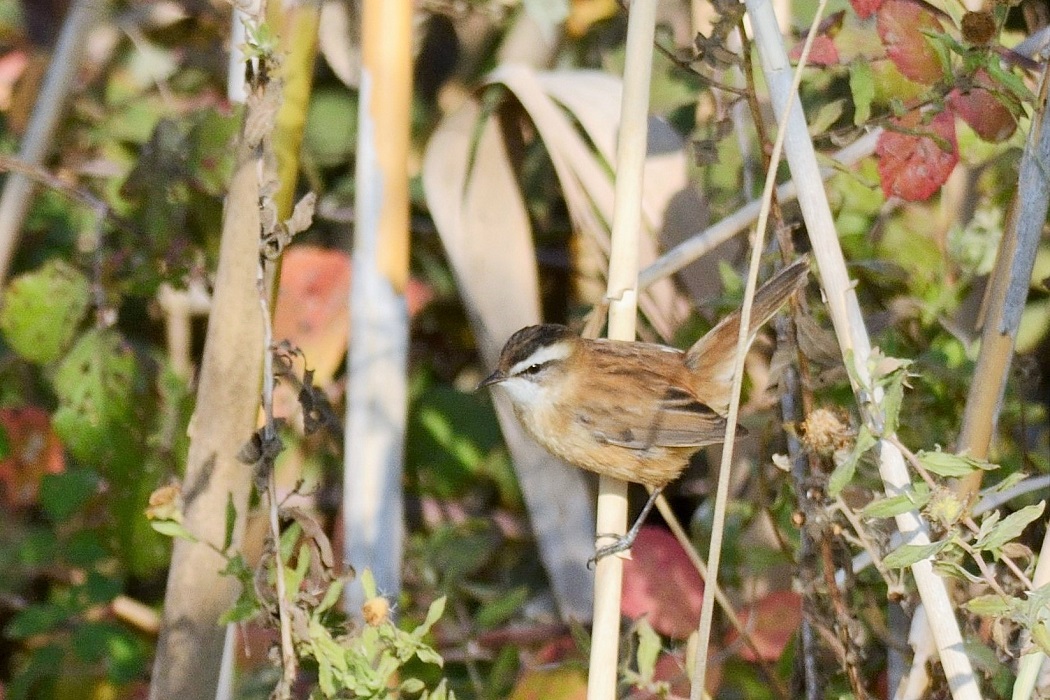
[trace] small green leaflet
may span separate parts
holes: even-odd
[[[871,115],[871,106],[875,96],[874,81],[870,64],[865,60],[857,60],[850,63],[849,74],[849,82],[854,104],[854,124],[859,126],[868,122]]]
[[[917,456],[924,468],[932,473],[945,477],[961,477],[979,469],[986,470],[998,469],[998,465],[963,455],[958,455],[937,450],[935,451],[920,451]]]
[[[651,683],[654,677],[656,664],[661,648],[660,637],[644,617],[637,624],[638,647],[637,652],[637,660],[639,676],[646,684]]]
[[[933,556],[949,545],[950,540],[943,540],[923,545],[912,545],[908,544],[902,545],[885,557],[883,561],[884,565],[890,568],[903,568],[911,566],[918,562]]]
[[[1028,506],[1008,516],[993,527],[986,530],[983,522],[980,535],[973,547],[978,550],[996,550],[1019,536],[1029,524],[1039,518],[1045,509],[1046,501],[1039,502],[1039,504]]]
[[[979,595],[963,604],[971,612],[978,615],[987,616],[1001,616],[1010,613],[1020,601],[1014,597],[1006,598],[998,594]]]
[[[225,515],[225,530],[223,548],[222,552],[228,552],[232,545],[234,529],[237,514],[233,499],[232,493],[228,493]]]
[[[866,425],[862,425],[858,433],[857,439],[853,449],[843,462],[838,465],[829,477],[828,490],[831,497],[837,496],[853,477],[860,459],[877,441]]]
[[[153,529],[159,533],[166,536],[183,539],[192,542],[198,542],[197,538],[181,523],[173,520],[154,520],[149,522]]]
[[[880,499],[873,501],[864,507],[859,513],[862,517],[873,518],[886,518],[891,517],[924,507],[929,501],[931,496],[929,487],[923,482],[914,483],[912,490],[895,496]]]

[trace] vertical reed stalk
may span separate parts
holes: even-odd
[[[407,164],[409,149],[412,78],[411,36],[413,4],[407,0],[366,0],[363,9],[363,60],[360,90],[356,180],[356,221],[350,306],[351,316],[343,507],[346,563],[356,567],[371,567],[380,593],[396,600],[399,594],[403,539],[403,499],[401,482],[407,399],[408,312],[404,294],[408,278],[409,225]],[[346,609],[357,615],[365,595],[359,583],[347,588]]]
[[[630,4],[620,126],[617,148],[617,163],[607,298],[609,302],[609,338],[634,341],[637,304],[637,282],[643,167],[646,155],[649,95],[655,27],[656,0],[635,0]],[[593,626],[588,685],[588,700],[611,700],[616,694],[623,561],[621,556],[606,556],[596,564]],[[603,475],[599,481],[596,524],[599,535],[610,534],[622,535],[626,531],[627,509],[627,483]]]

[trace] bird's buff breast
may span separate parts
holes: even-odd
[[[676,478],[687,464],[690,456],[698,448],[685,448],[654,446],[638,449],[608,443],[600,440],[582,417],[567,411],[543,407],[528,409],[515,407],[515,413],[526,431],[550,453],[568,463],[593,472],[654,487],[662,486]]]

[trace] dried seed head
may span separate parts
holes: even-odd
[[[365,622],[372,627],[378,626],[387,620],[389,615],[390,604],[388,600],[381,596],[376,596],[366,601],[362,607],[362,611]]]
[[[961,28],[964,39],[971,44],[980,46],[988,44],[996,35],[996,22],[991,12],[985,11],[971,11],[965,13],[961,22]]]
[[[182,523],[182,514],[183,502],[180,484],[170,484],[156,489],[150,494],[145,514],[149,520],[171,520]]]
[[[837,412],[829,409],[819,408],[810,413],[799,426],[799,432],[800,438],[805,446],[814,453],[824,456],[829,456],[840,450],[847,449],[851,446],[854,436],[853,431]]]

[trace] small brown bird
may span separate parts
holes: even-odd
[[[722,320],[687,351],[658,344],[578,337],[563,325],[547,324],[526,327],[516,332],[503,347],[496,370],[477,387],[497,385],[505,391],[521,424],[543,446],[555,456],[578,467],[653,488],[651,496],[631,529],[613,544],[597,550],[595,559],[629,549],[661,490],[680,475],[698,448],[724,441],[734,358],[739,330],[739,310]],[[810,265],[806,257],[781,270],[756,292],[749,325],[748,344],[795,290],[805,283]]]

